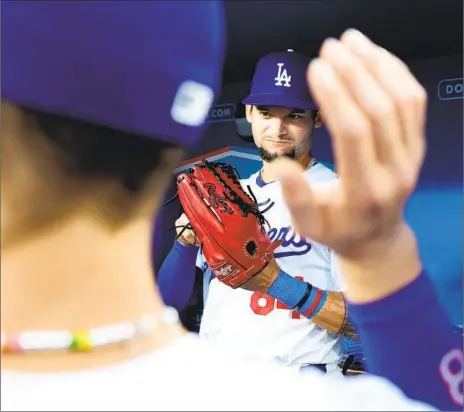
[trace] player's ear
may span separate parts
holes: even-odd
[[[316,128],[320,128],[323,124],[323,118],[322,114],[320,110],[319,109],[316,113],[315,117],[314,124]]]
[[[247,121],[250,123],[252,122],[252,110],[255,108],[251,105],[245,105],[245,113]]]

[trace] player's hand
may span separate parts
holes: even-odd
[[[312,62],[307,73],[309,87],[322,112],[331,136],[336,167],[340,180],[324,186],[310,187],[301,174],[303,170],[297,163],[286,159],[278,160],[278,176],[282,183],[283,193],[292,215],[296,230],[302,235],[327,245],[340,256],[351,259],[382,252],[382,245],[388,245],[389,239],[397,238],[409,230],[404,221],[403,212],[405,201],[415,188],[425,152],[426,92],[401,60],[373,43],[358,31],[350,30],[343,34],[340,40],[330,39],[322,45],[319,58]]]
[[[177,236],[179,236],[177,239],[178,242],[185,246],[194,246],[194,245],[198,246],[198,240],[194,230],[192,229],[189,221],[186,215],[183,213],[176,221],[175,223]]]

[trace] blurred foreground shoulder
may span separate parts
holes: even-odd
[[[31,410],[81,410],[147,411],[152,410],[200,410],[204,411],[223,410],[243,411],[247,410],[266,411],[294,410],[298,411],[353,410],[429,411],[434,408],[407,400],[402,393],[387,382],[373,377],[364,378],[336,379],[329,378],[317,370],[307,375],[301,375],[295,370],[280,365],[246,359],[235,354],[232,347],[222,348],[199,339],[196,335],[190,334],[165,347],[138,358],[109,367],[76,372],[42,374],[2,372],[2,385],[1,408],[8,411]]]

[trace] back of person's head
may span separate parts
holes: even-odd
[[[182,155],[182,148],[194,142],[204,131],[203,121],[220,88],[224,49],[224,13],[221,2],[136,1],[108,2],[3,1],[1,18],[2,148],[2,237],[9,231],[17,233],[43,229],[74,213],[93,213],[111,228],[120,227],[141,213],[152,213]]]

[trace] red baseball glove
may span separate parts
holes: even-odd
[[[180,201],[200,244],[205,258],[218,280],[233,288],[238,288],[255,276],[273,259],[273,251],[279,246],[281,241],[272,243],[264,229],[265,220],[256,203],[244,190],[240,184],[236,170],[233,166],[222,163],[215,163],[203,160],[188,171],[180,174],[177,179],[178,192]]]

